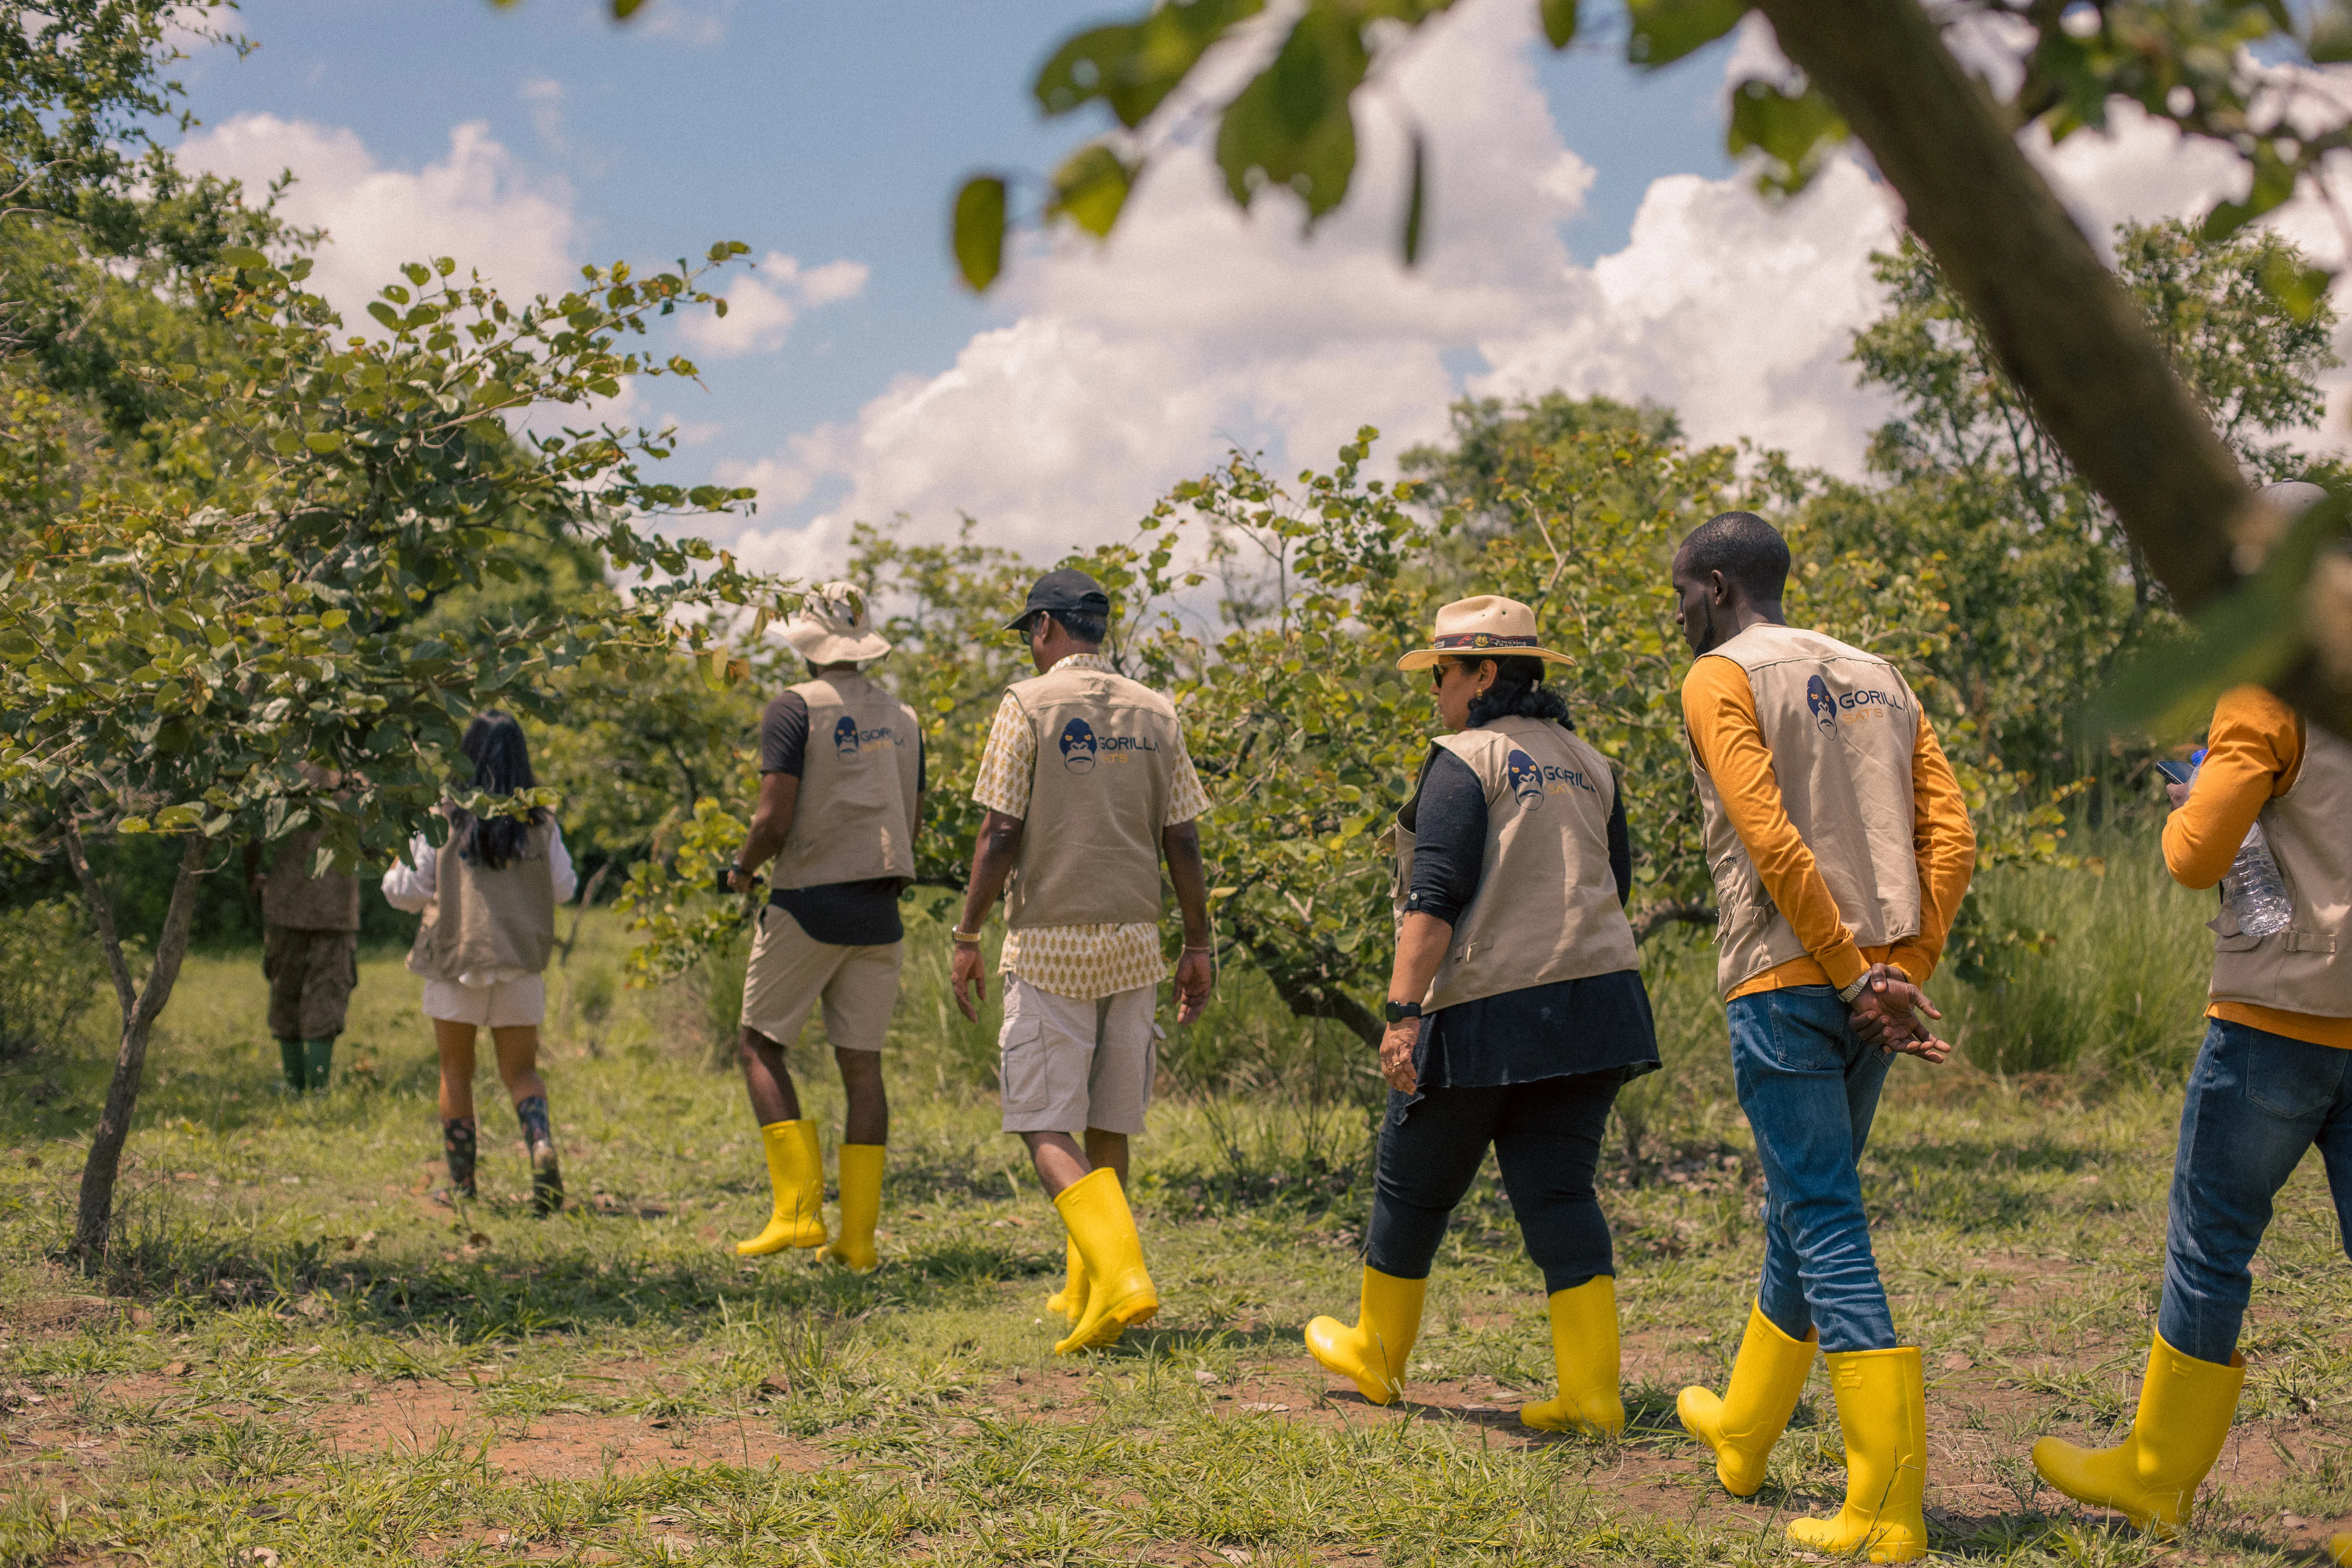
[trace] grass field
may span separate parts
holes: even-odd
[[[1039,1305],[1060,1265],[1061,1234],[984,1087],[993,1035],[950,1016],[937,930],[919,931],[893,1047],[894,1131],[879,1271],[860,1279],[727,1250],[765,1214],[756,1135],[732,1073],[712,1070],[707,997],[616,991],[620,934],[596,915],[551,991],[548,1078],[573,1206],[538,1222],[503,1096],[484,1082],[483,1203],[456,1215],[426,1196],[438,1164],[430,1041],[396,953],[369,958],[335,1089],[306,1100],[278,1095],[255,956],[216,952],[193,961],[162,1030],[123,1185],[122,1239],[104,1277],[78,1276],[56,1260],[103,1076],[100,1049],[19,1063],[0,1087],[0,1562],[299,1565],[394,1562],[1673,1563],[1785,1558],[1775,1524],[1836,1500],[1842,1456],[1819,1373],[1759,1499],[1730,1500],[1672,1417],[1675,1387],[1724,1374],[1759,1258],[1756,1166],[1728,1084],[1705,946],[1673,933],[1647,956],[1671,1068],[1639,1085],[1610,1164],[1633,1426],[1621,1443],[1529,1435],[1512,1412],[1550,1384],[1540,1285],[1491,1179],[1463,1207],[1441,1259],[1406,1403],[1383,1411],[1330,1385],[1297,1341],[1309,1314],[1352,1310],[1369,1130],[1364,1053],[1283,1018],[1242,978],[1174,1048],[1133,1190],[1164,1309],[1113,1352],[1056,1360]],[[2352,1280],[2313,1163],[2290,1184],[2259,1268],[2246,1396],[2192,1535],[2167,1549],[2039,1489],[2024,1455],[2039,1431],[2109,1434],[2126,1419],[2151,1324],[2179,1070],[2198,1036],[2202,903],[2120,868],[2105,879],[1986,887],[2059,931],[2058,947],[2006,988],[1939,986],[1977,1066],[1900,1063],[1864,1170],[1899,1325],[1925,1347],[1930,1381],[1930,1515],[1939,1552],[2002,1563],[2300,1563],[2352,1507]],[[814,1032],[795,1064],[831,1147],[839,1103]]]

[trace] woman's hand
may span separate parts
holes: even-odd
[[[1412,1094],[1418,1085],[1413,1058],[1421,1028],[1421,1019],[1408,1018],[1388,1026],[1380,1047],[1381,1073],[1389,1084],[1401,1092]]]

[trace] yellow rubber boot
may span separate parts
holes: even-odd
[[[2181,1354],[2158,1334],[2155,1336],[2132,1431],[2118,1447],[2094,1451],[2048,1436],[2036,1441],[2032,1455],[2035,1468],[2050,1485],[2079,1501],[2124,1512],[2134,1527],[2169,1537],[2184,1521],[2193,1494],[2220,1455],[2245,1376],[2243,1357],[2233,1353],[2231,1365],[2224,1366]]]
[[[1072,1333],[1054,1345],[1055,1353],[1064,1354],[1116,1342],[1126,1329],[1150,1319],[1160,1304],[1143,1260],[1140,1239],[1116,1173],[1102,1166],[1069,1185],[1054,1200],[1070,1235],[1083,1256],[1089,1285],[1086,1307]]]
[[[1685,1427],[1717,1454],[1718,1479],[1732,1495],[1747,1498],[1760,1489],[1766,1478],[1769,1453],[1790,1418],[1811,1365],[1818,1341],[1817,1329],[1801,1342],[1789,1338],[1754,1305],[1724,1396],[1697,1386],[1685,1387],[1677,1398],[1677,1414]]]
[[[878,1216],[887,1149],[883,1144],[843,1144],[838,1151],[840,1234],[819,1252],[819,1260],[841,1264],[855,1272],[869,1272],[879,1261],[874,1239]]]
[[[1873,1563],[1900,1563],[1923,1555],[1927,1548],[1923,1507],[1926,1464],[1924,1376],[1920,1350],[1914,1347],[1828,1354],[1827,1359],[1847,1461],[1847,1496],[1839,1513],[1827,1520],[1801,1519],[1789,1523],[1786,1535],[1794,1546],[1835,1555],[1865,1553]]]
[[[736,1244],[738,1255],[750,1257],[772,1254],[789,1247],[808,1248],[824,1247],[827,1238],[822,1214],[823,1189],[821,1159],[815,1122],[806,1119],[764,1125],[761,1131],[774,1195],[772,1215],[767,1226],[756,1237]]]
[[[1407,1359],[1418,1333],[1427,1280],[1397,1279],[1367,1267],[1363,1269],[1358,1323],[1351,1327],[1328,1316],[1318,1316],[1306,1326],[1305,1342],[1318,1363],[1328,1370],[1349,1377],[1368,1402],[1381,1406],[1393,1403],[1402,1393]]]
[[[1618,1321],[1612,1277],[1601,1274],[1575,1288],[1549,1294],[1548,1306],[1558,1378],[1558,1397],[1523,1406],[1518,1415],[1524,1426],[1546,1431],[1580,1431],[1591,1436],[1615,1436],[1622,1434],[1625,1420],[1620,1388],[1621,1364]]]
[[[2352,1532],[2344,1532],[2332,1535],[2326,1544],[2326,1549],[2333,1562],[2344,1568],[2352,1568]]]
[[[1047,1310],[1061,1315],[1075,1325],[1083,1318],[1088,1291],[1085,1258],[1074,1237],[1066,1242],[1066,1279],[1063,1289],[1048,1295],[1045,1303]]]

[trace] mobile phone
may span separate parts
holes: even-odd
[[[730,862],[722,862],[715,870],[713,876],[713,886],[716,892],[723,896],[732,895],[735,890],[732,885],[732,879],[736,867]]]
[[[2190,783],[2195,770],[2191,763],[2170,760],[2158,760],[2154,765],[2168,780],[2176,784],[2187,784]]]

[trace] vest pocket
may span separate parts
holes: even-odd
[[[1050,1087],[1048,1054],[1043,1040],[1043,1019],[1013,1019],[1007,1026],[1000,1046],[1000,1096],[1003,1110],[1013,1113],[1033,1113],[1044,1110]]]
[[[2215,949],[2217,952],[2239,952],[2250,951],[2260,945],[2264,939],[2245,933],[2239,930],[2233,917],[2225,910],[2223,913],[2205,923],[2208,929],[2215,933]]]

